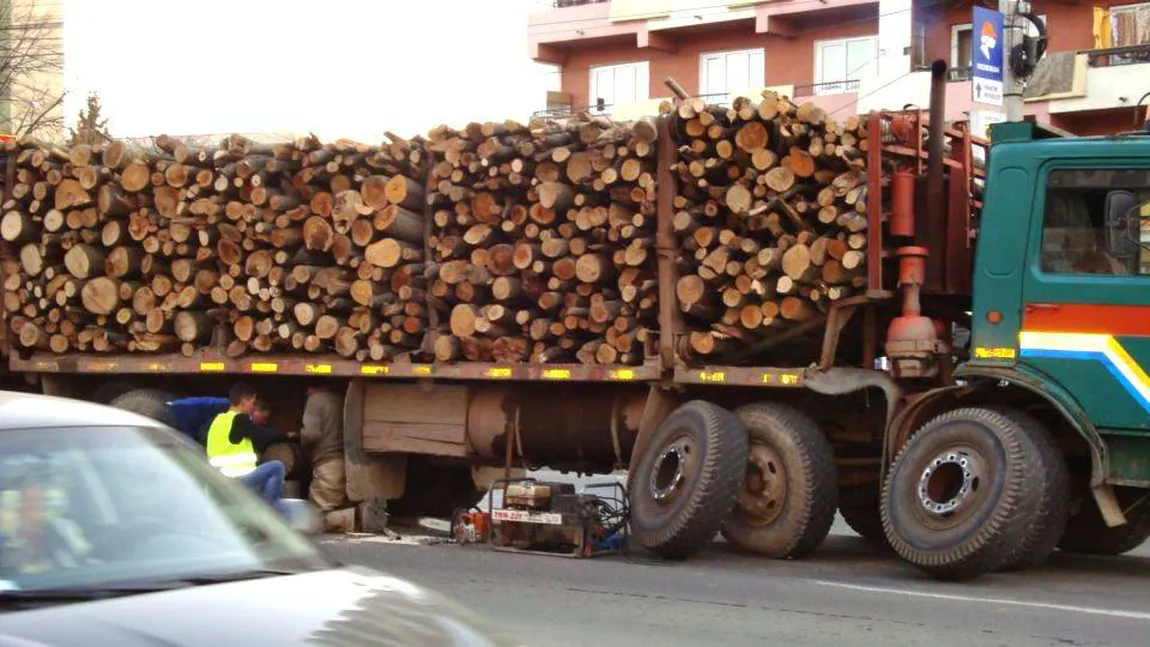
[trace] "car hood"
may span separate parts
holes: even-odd
[[[116,645],[120,647],[263,645],[346,645],[508,646],[520,644],[498,634],[475,615],[439,595],[405,581],[363,568],[354,567],[187,588],[84,603],[64,604],[27,611],[0,612],[0,647],[69,647],[75,645]]]

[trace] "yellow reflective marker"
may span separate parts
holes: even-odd
[[[364,375],[387,375],[389,371],[389,366],[369,365],[362,365],[360,368],[360,373]]]
[[[278,363],[260,362],[252,362],[249,367],[250,371],[254,373],[274,373],[278,372]]]
[[[146,370],[150,372],[166,372],[170,371],[171,365],[166,363],[150,363],[145,366]]]
[[[202,372],[222,372],[225,370],[225,366],[224,362],[201,362],[198,369]]]
[[[976,347],[974,350],[974,356],[978,359],[1013,359],[1017,356],[1014,348],[1004,347]]]
[[[486,376],[494,378],[508,378],[512,377],[512,369],[509,367],[493,367],[484,372]]]
[[[55,371],[59,369],[59,364],[55,361],[41,361],[36,361],[36,368],[40,370],[44,370]]]
[[[762,383],[767,384],[775,384],[777,376],[773,373],[764,373],[761,379]]]
[[[542,374],[543,379],[560,380],[566,380],[571,378],[571,371],[567,369],[545,369]]]
[[[610,370],[608,374],[609,379],[616,380],[630,380],[634,379],[634,371],[631,369]]]
[[[792,373],[788,373],[786,374],[780,374],[780,380],[781,384],[786,385],[797,385],[799,382],[799,375]]]
[[[432,375],[432,367],[429,365],[413,365],[412,370],[412,374],[417,375]]]
[[[112,362],[93,362],[88,365],[88,370],[95,372],[110,372],[115,371],[118,367],[118,363]]]
[[[720,371],[699,371],[699,378],[702,382],[709,383],[721,383],[725,382],[725,373]]]
[[[305,364],[305,372],[309,374],[330,374],[334,368],[329,364]]]

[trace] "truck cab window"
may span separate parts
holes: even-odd
[[[1144,206],[1150,203],[1150,170],[1055,170],[1049,174],[1045,207],[1040,263],[1043,272],[1054,274],[1150,275],[1150,227],[1146,227],[1143,235],[1143,222],[1147,223]]]

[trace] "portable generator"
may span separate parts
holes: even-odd
[[[590,557],[618,551],[626,545],[628,512],[626,490],[617,480],[587,484],[579,494],[572,483],[538,481],[532,478],[500,479],[493,484],[492,492],[503,491],[502,504],[497,508],[491,496],[486,512],[475,508],[457,513],[453,519],[452,532],[457,543],[489,543],[496,550],[576,557]],[[587,493],[592,489],[608,490],[604,496]]]

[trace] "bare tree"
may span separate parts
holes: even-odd
[[[59,4],[37,6],[36,0],[0,0],[0,130],[16,135],[30,134],[49,139],[59,139],[64,133],[64,117],[62,109],[64,94],[61,78],[63,63],[62,23],[59,14]]]
[[[107,127],[108,119],[102,117],[102,108],[98,94],[94,92],[88,94],[86,108],[79,111],[75,128],[70,128],[70,144],[74,146],[80,144],[95,145],[104,143],[111,140]]]

